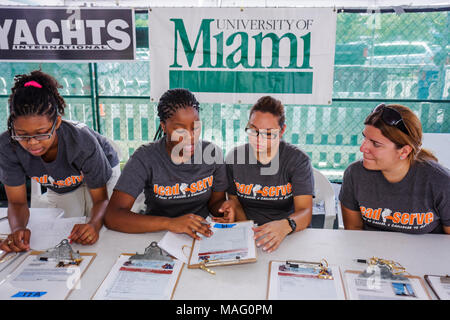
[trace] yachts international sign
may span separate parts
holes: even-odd
[[[132,9],[91,8],[87,9],[75,8],[16,8],[2,7],[0,11],[0,60],[7,61],[57,61],[61,60],[80,61],[115,60],[133,60],[135,49],[134,13]]]
[[[154,8],[149,11],[149,28],[151,87],[151,98],[155,101],[169,88],[186,88],[194,92],[201,102],[242,103],[254,103],[262,95],[268,94],[278,98],[285,104],[331,104],[336,23],[336,14],[332,8],[245,8]]]

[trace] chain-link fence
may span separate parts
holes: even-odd
[[[287,130],[284,139],[288,142],[297,145],[310,155],[314,167],[318,168],[332,180],[339,181],[345,168],[352,162],[361,157],[359,146],[362,140],[363,120],[379,102],[396,102],[412,108],[421,119],[424,132],[450,133],[450,11],[428,10],[428,12],[398,13],[384,13],[338,12],[334,77],[333,100],[331,105],[324,106],[286,105]],[[147,17],[146,13],[137,13],[137,61],[122,63],[94,63],[90,64],[62,63],[42,63],[42,70],[55,76],[64,87],[61,91],[67,102],[66,118],[82,121],[115,141],[121,149],[121,159],[124,163],[138,146],[152,140],[159,123],[156,111],[156,102],[159,97],[149,97],[150,87]],[[231,105],[219,104],[201,104],[202,138],[216,143],[226,152],[235,146],[246,142],[244,131],[251,105]],[[38,63],[2,63],[0,69],[0,103],[5,107],[0,109],[2,120],[7,118],[7,99],[15,74],[25,73],[40,67]],[[6,120],[0,123],[0,130],[6,130]]]

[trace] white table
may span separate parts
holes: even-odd
[[[257,262],[243,265],[213,267],[217,275],[211,275],[199,269],[189,269],[184,265],[173,299],[200,300],[236,300],[251,299],[262,300],[266,298],[268,270],[269,261],[293,259],[311,261],[318,261],[324,258],[331,264],[336,264],[340,266],[342,272],[349,269],[354,270],[363,270],[365,265],[354,262],[355,258],[370,258],[374,256],[396,261],[403,265],[409,273],[422,277],[426,274],[450,274],[450,235],[411,235],[399,233],[317,229],[308,229],[289,236],[275,252],[268,254],[258,249]],[[99,242],[92,246],[73,245],[74,249],[83,252],[97,252],[97,257],[81,279],[81,288],[72,292],[68,299],[90,299],[108,273],[120,254],[125,252],[132,253],[137,251],[141,254],[151,241],[158,241],[164,236],[164,232],[141,234],[128,234],[107,230],[102,234]],[[427,287],[431,296],[435,298],[431,290]]]

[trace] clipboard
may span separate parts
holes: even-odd
[[[442,283],[446,284],[450,286],[450,276],[448,275],[443,276],[441,275],[424,275],[424,278],[426,282],[431,289],[432,291],[439,300],[448,300],[450,295],[450,293],[448,293],[445,297],[445,292],[441,294],[441,288],[435,286],[439,286]],[[433,285],[434,280],[436,280],[439,279],[439,283],[437,283]]]
[[[172,300],[181,275],[184,263],[169,256],[163,256],[162,251],[160,255],[155,255],[148,251],[151,249],[158,248],[158,250],[162,250],[157,246],[157,242],[152,242],[146,249],[145,253],[141,255],[137,253],[136,254],[130,253],[124,253],[120,254],[115,263],[110,270],[92,296],[90,300],[101,299],[99,300],[110,299],[118,299],[118,297],[107,297],[107,292],[117,280],[120,271],[130,271],[143,272],[140,274],[148,274],[149,270],[147,269],[137,270],[138,266],[132,264],[131,259],[133,257],[137,257],[136,261],[140,260],[145,262],[158,261],[160,264],[165,262],[169,263],[173,263],[173,269],[167,270],[166,274],[171,271],[176,273],[174,283],[171,278],[168,282],[167,287],[170,291],[168,298]],[[121,299],[140,299],[143,297],[124,297]],[[160,272],[165,272],[162,270],[155,270],[154,274],[158,274]],[[129,295],[138,294],[130,291]],[[168,257],[170,258],[164,261],[160,258],[164,259]],[[128,266],[124,265],[129,262]]]
[[[288,260],[284,261],[276,260],[269,261],[268,279],[266,297],[267,300],[275,299],[292,300],[320,299],[331,300],[343,300],[347,299],[344,288],[341,272],[339,266],[335,265],[329,266],[325,259],[320,262],[311,262],[295,260]],[[292,277],[296,281],[302,282],[303,279],[305,284],[310,284],[311,288],[302,291],[296,290],[290,297],[280,296],[278,290],[280,287],[280,281],[282,276]],[[313,296],[316,291],[318,296]],[[294,286],[288,286],[294,289]],[[321,285],[316,285],[320,282]],[[320,289],[323,291],[319,293]],[[299,295],[294,296],[295,293]]]
[[[410,286],[415,294],[415,297],[407,293],[403,293],[403,290],[408,290],[408,288],[403,285],[404,288],[400,289],[396,288],[394,284],[404,284],[405,281],[399,280],[379,279],[378,281],[374,276],[373,281],[372,279],[374,288],[381,285],[379,282],[377,285],[377,281],[387,282],[388,286],[392,286],[393,296],[401,297],[401,296],[420,299],[431,300],[432,298],[427,290],[424,282],[421,277],[412,275],[401,275],[405,278],[410,281]],[[344,280],[346,292],[348,299],[352,299],[353,291],[352,293],[352,288],[349,284],[349,279],[354,279],[364,272],[363,271],[349,270],[344,270]],[[382,296],[385,299],[389,297]],[[399,290],[399,292],[396,291]]]
[[[188,269],[194,269],[199,268],[213,274],[215,273],[206,267],[233,265],[239,264],[252,263],[257,261],[256,245],[256,241],[253,237],[253,232],[252,228],[255,223],[251,220],[247,221],[224,224],[222,223],[213,223],[212,229],[213,235],[209,238],[206,237],[199,241],[193,239],[188,260]],[[231,236],[242,236],[236,240],[244,239],[245,243],[242,243],[242,247],[236,248],[229,246],[225,243]],[[221,245],[214,243],[219,238],[226,241],[219,241]],[[211,250],[204,251],[206,247]]]
[[[50,261],[38,260],[37,257],[46,252],[44,251],[30,251],[23,261],[14,269],[0,285],[0,291],[6,299],[23,299],[34,300],[42,298],[55,300],[62,297],[55,292],[60,291],[64,292],[64,296],[63,300],[67,299],[73,291],[77,289],[83,276],[96,257],[96,253],[78,253],[82,258],[79,265],[77,267],[81,266],[81,270],[77,269],[68,269],[74,266],[69,265],[61,266],[56,261]],[[47,279],[31,280],[27,283],[23,281],[16,285],[12,284],[22,273],[23,269],[34,262],[35,266],[38,263],[55,265],[50,268],[57,271],[66,270],[72,270],[75,272],[67,272],[68,277],[65,283],[60,283],[56,286],[54,288],[45,286],[50,284],[51,280]],[[67,286],[68,281],[72,279],[76,281],[70,283],[71,287],[69,289]],[[87,264],[82,262],[88,260]]]

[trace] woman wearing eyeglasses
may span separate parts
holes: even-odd
[[[83,124],[62,120],[66,104],[58,92],[59,84],[53,77],[40,71],[33,71],[29,74],[17,75],[9,100],[8,130],[0,135],[0,181],[4,184],[8,201],[8,218],[12,232],[0,246],[1,251],[21,251],[29,249],[29,243],[31,232],[27,227],[29,216],[27,200],[26,177],[29,177],[47,188],[48,206],[64,209],[65,217],[89,215],[88,223],[75,225],[69,237],[71,241],[85,245],[95,243],[98,239],[99,231],[103,224],[103,217],[108,201],[108,193],[112,194],[112,189],[120,174],[119,160],[117,154],[106,139]]]
[[[346,169],[340,194],[340,198],[345,229],[355,229],[393,231],[408,233],[450,233],[450,175],[449,170],[438,164],[433,154],[421,147],[422,141],[422,128],[418,117],[407,107],[400,105],[387,105],[381,104],[374,109],[364,122],[365,126],[363,133],[364,139],[359,150],[363,153],[363,159],[355,162]]]
[[[268,252],[277,249],[285,237],[292,232],[303,230],[309,226],[312,218],[312,197],[314,189],[313,173],[310,160],[306,154],[296,147],[283,141],[282,137],[286,129],[284,108],[280,101],[268,96],[259,99],[255,105],[251,108],[249,121],[245,130],[248,135],[249,143],[236,148],[229,153],[226,160],[230,184],[228,192],[230,199],[235,206],[236,220],[253,220],[259,225],[254,230],[258,245]]]

